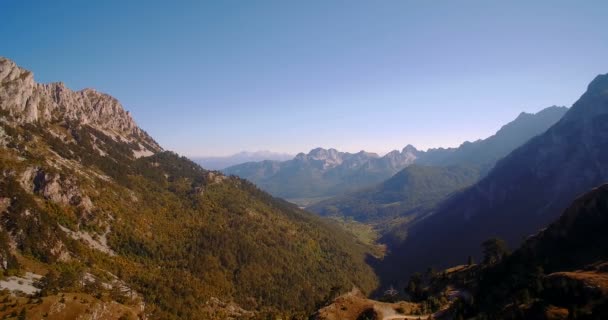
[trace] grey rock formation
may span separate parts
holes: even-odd
[[[33,73],[18,66],[12,60],[0,57],[0,109],[10,114],[16,122],[24,123],[74,121],[88,125],[107,134],[114,139],[119,139],[126,142],[141,142],[138,152],[153,153],[163,150],[146,132],[139,128],[129,113],[125,110],[117,99],[93,89],[85,89],[78,91],[72,91],[62,83],[39,84],[34,81]]]

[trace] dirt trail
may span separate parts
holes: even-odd
[[[414,320],[423,319],[421,320],[427,319],[430,315],[431,314],[423,315],[409,315],[397,314],[394,309],[387,306],[383,306],[377,305],[374,308],[381,313],[383,317],[382,319],[385,320]]]
[[[419,319],[423,320],[427,319],[430,315],[390,315],[392,316],[384,317],[383,316],[383,320],[417,320]]]

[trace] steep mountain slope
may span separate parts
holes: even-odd
[[[193,157],[192,160],[208,170],[221,170],[231,166],[251,162],[258,162],[267,160],[274,161],[286,161],[292,159],[293,155],[278,153],[267,151],[262,151],[250,152],[244,151],[229,156],[221,157]]]
[[[505,239],[512,244],[516,244],[533,232],[545,226],[579,194],[608,180],[608,75],[600,75],[591,82],[588,89],[559,122],[544,133],[532,139],[497,163],[487,176],[475,185],[443,202],[433,215],[410,229],[408,238],[403,244],[394,244],[393,254],[382,262],[381,268],[387,277],[387,282],[430,266],[444,266],[461,262],[470,254],[478,253],[478,244],[486,239],[497,236]]]
[[[374,187],[337,196],[310,206],[307,209],[322,215],[333,215],[349,217],[362,222],[382,222],[398,216],[413,218],[414,214],[427,211],[435,204],[451,193],[475,183],[501,158],[533,137],[544,132],[561,118],[568,109],[564,107],[549,107],[535,114],[522,113],[514,120],[504,126],[494,135],[486,139],[473,142],[465,142],[459,148],[447,149],[432,149],[428,151],[416,151],[415,166],[409,166],[388,180]]]
[[[137,127],[129,115],[115,99],[90,89],[74,92],[59,84],[36,84],[31,73],[0,57],[0,262],[3,275],[21,274],[26,271],[43,276],[37,289],[51,301],[57,293],[84,293],[130,305],[151,319],[202,319],[232,317],[264,317],[268,314],[303,316],[329,297],[331,293],[358,287],[371,291],[376,282],[373,272],[365,263],[367,248],[345,232],[290,204],[265,194],[247,181],[204,170],[190,160],[162,150],[154,140]]]
[[[411,146],[408,146],[401,151],[394,151],[380,158],[377,154],[362,151],[355,154],[340,152],[334,149],[325,149],[319,148],[312,150],[307,154],[301,153],[291,160],[282,162],[274,161],[266,161],[255,163],[247,163],[227,168],[223,170],[226,174],[235,175],[253,182],[264,190],[276,196],[281,197],[300,204],[307,204],[316,200],[373,185],[389,177],[410,164],[416,159],[417,150]]]

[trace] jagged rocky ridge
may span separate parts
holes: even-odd
[[[133,144],[135,153],[149,155],[163,149],[144,131],[138,127],[128,111],[124,109],[118,100],[108,95],[89,88],[78,91],[72,91],[62,83],[39,84],[34,81],[33,73],[18,66],[8,59],[0,57],[0,84],[2,88],[0,92],[0,109],[5,111],[12,116],[12,120],[21,123],[45,123],[59,121],[75,121],[83,125],[88,125],[115,139],[119,139]]]

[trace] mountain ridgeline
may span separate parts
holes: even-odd
[[[70,306],[89,300],[90,306],[78,309],[83,318],[96,311],[92,306],[113,301],[128,307],[133,316],[155,319],[265,318],[269,316],[304,317],[334,294],[356,286],[368,292],[378,283],[370,267],[365,264],[368,248],[337,227],[282,200],[274,198],[247,181],[206,170],[189,160],[164,150],[137,125],[116,99],[91,89],[71,91],[62,84],[36,84],[31,73],[7,59],[0,58],[0,255],[2,276],[18,276],[31,272],[43,277],[37,287],[42,304],[20,300],[28,312],[44,306],[67,293],[86,296],[80,300],[68,301],[63,309],[55,310],[54,317],[67,317],[63,312],[77,312]]]
[[[430,149],[417,155],[417,164],[421,164],[435,166],[454,166],[461,165],[478,167],[483,174],[493,167],[496,162],[532,138],[543,133],[553,125],[559,121],[569,109],[565,107],[552,106],[544,109],[534,114],[522,112],[517,118],[503,126],[493,135],[485,139],[481,139],[473,142],[465,142],[457,148],[447,148]]]
[[[392,254],[380,264],[380,273],[385,276],[384,283],[391,283],[404,276],[431,266],[442,267],[463,262],[469,254],[479,255],[479,243],[489,238],[502,237],[514,246],[531,234],[547,225],[557,217],[573,199],[584,192],[608,181],[608,75],[600,75],[590,83],[587,90],[559,121],[542,134],[535,137],[500,160],[482,180],[442,202],[427,218],[408,228],[408,238],[401,243],[393,243]]]

